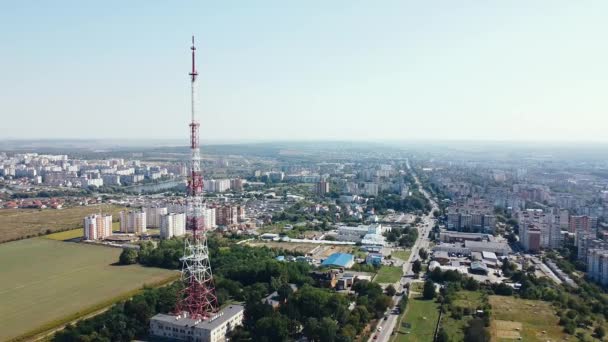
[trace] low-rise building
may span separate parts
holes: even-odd
[[[210,342],[220,342],[226,340],[226,335],[236,327],[242,325],[244,317],[244,307],[240,305],[231,305],[221,310],[208,319],[196,319],[189,317],[186,312],[179,315],[157,314],[150,319],[150,334],[160,338],[187,341]]]

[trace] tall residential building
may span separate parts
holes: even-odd
[[[203,210],[203,214],[202,214],[204,222],[204,227],[207,229],[213,230],[217,227],[216,218],[216,208],[204,208]]]
[[[216,221],[218,225],[230,225],[238,223],[238,208],[235,206],[225,206],[217,208],[216,215]]]
[[[243,191],[243,187],[244,183],[243,179],[240,178],[230,179],[230,188],[233,190],[238,192]]]
[[[161,215],[160,218],[161,223],[160,228],[160,235],[161,239],[168,239],[174,236],[183,236],[186,231],[186,218],[185,213],[168,213],[170,214]]]
[[[597,232],[597,228],[598,222],[597,217],[588,216],[584,215],[585,216],[570,216],[568,232],[575,233],[579,231]]]
[[[212,179],[204,182],[204,190],[208,192],[224,192],[230,189],[231,182],[230,179],[222,179],[214,180],[216,179]]]
[[[603,285],[608,285],[608,250],[604,249],[592,249],[588,251],[587,266],[587,273],[590,278],[595,281]]]
[[[316,193],[321,196],[325,196],[330,190],[330,186],[329,182],[325,181],[322,180],[316,184]]]
[[[94,240],[103,239],[108,236],[112,235],[112,215],[106,215],[94,214],[84,218],[84,236],[86,240]]]
[[[550,213],[546,213],[539,209],[528,209],[519,213],[518,218],[520,230],[520,241],[523,247],[526,248],[526,240],[528,237],[528,230],[532,228],[536,228],[540,229],[540,248],[559,248],[561,244],[562,238],[560,226],[555,223],[555,215]]]
[[[166,215],[168,213],[168,209],[165,207],[144,207],[142,212],[146,213],[146,224],[147,228],[157,228],[161,227],[161,217],[162,215]]]
[[[147,228],[146,215],[144,212],[132,211],[120,211],[120,231],[123,233],[130,233],[141,234],[146,232]]]

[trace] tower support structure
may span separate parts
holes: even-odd
[[[176,313],[185,314],[194,319],[206,319],[212,316],[218,309],[218,304],[214,284],[207,241],[207,233],[208,227],[205,227],[203,215],[204,204],[203,199],[203,179],[199,143],[199,131],[200,125],[196,118],[196,80],[198,75],[195,64],[195,56],[196,48],[194,44],[194,37],[192,37],[191,53],[192,57],[190,77],[191,83],[191,122],[189,126],[191,158],[187,177],[186,212],[186,228],[192,235],[185,239],[184,254],[180,260],[182,264],[182,279],[184,286],[182,296],[176,307]]]

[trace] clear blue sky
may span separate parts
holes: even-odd
[[[608,1],[325,1],[55,1],[4,1],[0,3],[0,138],[186,138],[189,115],[189,36],[196,34],[199,48],[199,108],[203,140],[348,139],[359,140],[416,139],[608,140]]]

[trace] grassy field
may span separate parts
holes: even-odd
[[[514,297],[500,296],[490,296],[489,301],[492,306],[492,320],[490,329],[492,334],[492,341],[512,341],[520,337],[525,341],[560,341],[569,335],[563,333],[562,328],[558,324],[559,320],[549,302],[519,299]]]
[[[379,270],[376,277],[374,278],[374,282],[381,283],[394,283],[398,281],[403,276],[403,272],[401,267],[389,266],[382,266]]]
[[[409,250],[401,251],[393,251],[391,254],[392,257],[395,257],[400,259],[404,261],[407,261],[411,253],[411,250],[407,249]]]
[[[25,333],[52,322],[57,322],[64,318],[79,313],[86,313],[88,309],[141,287],[145,284],[157,283],[176,275],[174,271],[152,268],[147,268],[136,265],[126,266],[116,266],[110,265],[117,261],[121,249],[58,241],[42,238],[36,238],[6,243],[0,246],[0,340],[4,341]]]
[[[73,239],[83,237],[84,232],[82,228],[76,228],[78,229],[74,229],[66,231],[54,233],[44,236],[44,238],[60,241],[70,240]]]
[[[319,245],[307,243],[293,243],[285,242],[263,241],[253,241],[251,242],[247,242],[248,245],[255,247],[261,247],[265,246],[269,248],[275,248],[282,249],[290,251],[296,251],[302,253],[308,253]]]
[[[401,321],[396,329],[398,330],[393,339],[392,342],[402,342],[406,341],[411,342],[432,342],[438,318],[439,318],[439,304],[432,300],[424,300],[419,297],[414,298],[410,298],[406,311]],[[406,324],[410,324],[411,328],[406,328]]]
[[[82,227],[83,218],[88,215],[99,212],[100,206],[82,206],[57,210],[55,209],[0,209],[0,242],[5,242],[29,236],[36,236],[49,230],[54,231],[59,231],[74,228]],[[116,206],[112,206],[104,205],[102,209],[104,213],[109,213],[116,217],[123,208]]]
[[[441,325],[453,341],[464,341],[464,330],[472,316],[463,314],[462,319],[454,319],[449,312],[442,317]],[[452,304],[456,307],[467,308],[473,312],[482,304],[481,294],[480,292],[466,291],[458,291],[455,299]]]

